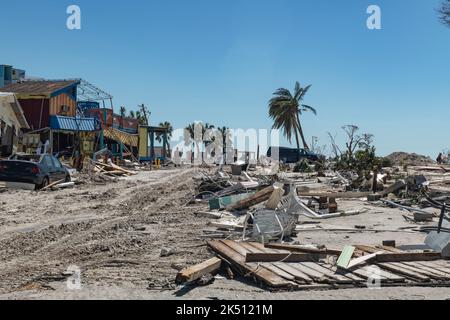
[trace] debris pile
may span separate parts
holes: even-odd
[[[196,216],[210,219],[209,228],[203,230],[202,238],[209,239],[206,244],[217,257],[179,272],[177,283],[192,283],[206,275],[221,271],[254,279],[270,288],[297,289],[336,288],[366,286],[373,275],[373,267],[377,267],[380,283],[409,286],[416,285],[445,286],[450,284],[450,261],[446,261],[450,251],[450,218],[448,214],[450,207],[444,203],[450,201],[450,179],[446,180],[450,168],[428,164],[424,166],[375,168],[362,179],[356,172],[325,170],[318,172],[275,172],[266,170],[268,166],[257,166],[253,170],[235,165],[229,173],[220,170],[212,174],[202,172],[196,177],[198,193],[197,200],[208,204],[210,211],[196,212]],[[399,229],[370,229],[360,225],[345,228],[331,227],[329,231],[368,232],[428,232],[428,237],[424,244],[425,250],[402,250],[395,247],[395,241],[383,241],[383,246],[348,245],[341,249],[329,249],[323,246],[307,244],[301,246],[285,244],[294,239],[296,235],[304,230],[328,230],[318,225],[322,219],[330,219],[371,212],[381,207],[398,209],[405,221],[416,226]],[[341,210],[338,203],[342,200],[354,199],[365,205],[365,209]],[[318,222],[313,225],[300,221],[300,217]]]

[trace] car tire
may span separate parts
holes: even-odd
[[[49,178],[47,177],[45,177],[41,185],[38,186],[37,189],[42,189],[49,185]]]

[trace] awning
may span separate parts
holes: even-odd
[[[133,147],[138,147],[138,143],[139,137],[137,134],[130,134],[111,127],[109,128],[104,129],[103,134],[104,132],[104,137],[111,139],[115,141],[123,143],[125,145]]]
[[[52,130],[71,131],[78,131],[85,132],[100,131],[100,124],[97,119],[93,118],[70,117],[62,116],[58,116],[52,115],[54,116],[50,116],[50,127]]]

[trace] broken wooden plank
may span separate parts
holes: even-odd
[[[368,262],[376,258],[376,256],[384,252],[382,251],[378,251],[380,252],[377,252],[361,256],[350,260],[346,268],[349,269],[350,269],[363,265]]]
[[[177,274],[176,279],[176,283],[182,283],[191,282],[201,278],[204,275],[215,272],[220,268],[222,260],[216,257],[213,258],[196,265],[187,268],[182,270]]]
[[[296,281],[299,281],[305,283],[312,283],[313,281],[308,275],[296,269],[289,264],[287,263],[283,263],[277,262],[272,264],[294,276]]]
[[[264,245],[267,248],[275,249],[293,251],[293,252],[314,253],[322,254],[335,255],[339,255],[343,252],[341,250],[329,249],[318,249],[299,246],[283,244],[268,243]]]
[[[341,268],[346,269],[352,257],[355,250],[355,247],[351,246],[345,246],[342,252],[337,261],[337,266]]]
[[[423,282],[428,282],[432,280],[428,277],[414,271],[404,268],[400,263],[400,266],[393,263],[376,263],[376,265],[383,269],[387,270],[395,274],[399,274],[409,278],[416,281]]]
[[[266,252],[262,253],[251,252],[246,254],[245,262],[307,262],[314,261],[318,260],[319,256],[317,255],[305,253],[296,253],[292,252],[288,253],[270,253]]]
[[[40,191],[44,191],[53,187],[57,185],[66,181],[65,177],[64,179],[59,180],[52,183],[39,190]]]
[[[270,186],[246,198],[231,204],[225,208],[230,211],[235,210],[239,210],[246,209],[252,206],[268,200],[275,189],[274,186]]]
[[[276,210],[284,194],[284,190],[283,188],[278,186],[274,186],[274,190],[270,196],[266,204],[266,209],[272,210]]]
[[[434,252],[410,252],[396,253],[392,252],[386,253],[387,252],[380,254],[376,255],[376,262],[402,262],[425,261],[430,261],[442,259],[441,254]]]
[[[252,275],[266,284],[271,287],[278,288],[292,288],[296,286],[296,284],[281,277],[269,270],[263,267],[258,267],[258,264],[252,265],[245,263],[245,254],[248,252],[236,242],[228,240],[224,240],[222,241],[209,241],[208,246],[230,263],[236,264],[239,269],[244,271],[244,276],[248,276]]]
[[[376,262],[375,265],[381,268],[389,271],[395,274],[399,274],[409,278],[410,279],[421,282],[428,282],[432,280],[427,276],[413,270],[407,266],[400,263],[384,263]],[[379,249],[373,247],[362,245],[356,245],[355,247],[359,250],[370,253],[376,253]],[[390,248],[390,250],[399,250],[394,248]]]
[[[334,282],[344,284],[354,283],[354,280],[341,274],[337,273],[326,267],[321,264],[313,262],[301,262],[301,266],[302,265],[322,273],[329,278]]]

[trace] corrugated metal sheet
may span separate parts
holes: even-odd
[[[25,81],[9,85],[5,87],[0,89],[0,91],[5,92],[11,92],[15,93],[20,98],[28,99],[36,96],[37,98],[41,97],[50,98],[51,95],[58,92],[58,91],[78,85],[80,82],[77,80],[57,80],[55,81]]]
[[[96,119],[92,118],[67,117],[64,116],[50,116],[50,128],[54,130],[73,131],[83,131],[85,132],[98,131],[100,128],[99,122]]]

